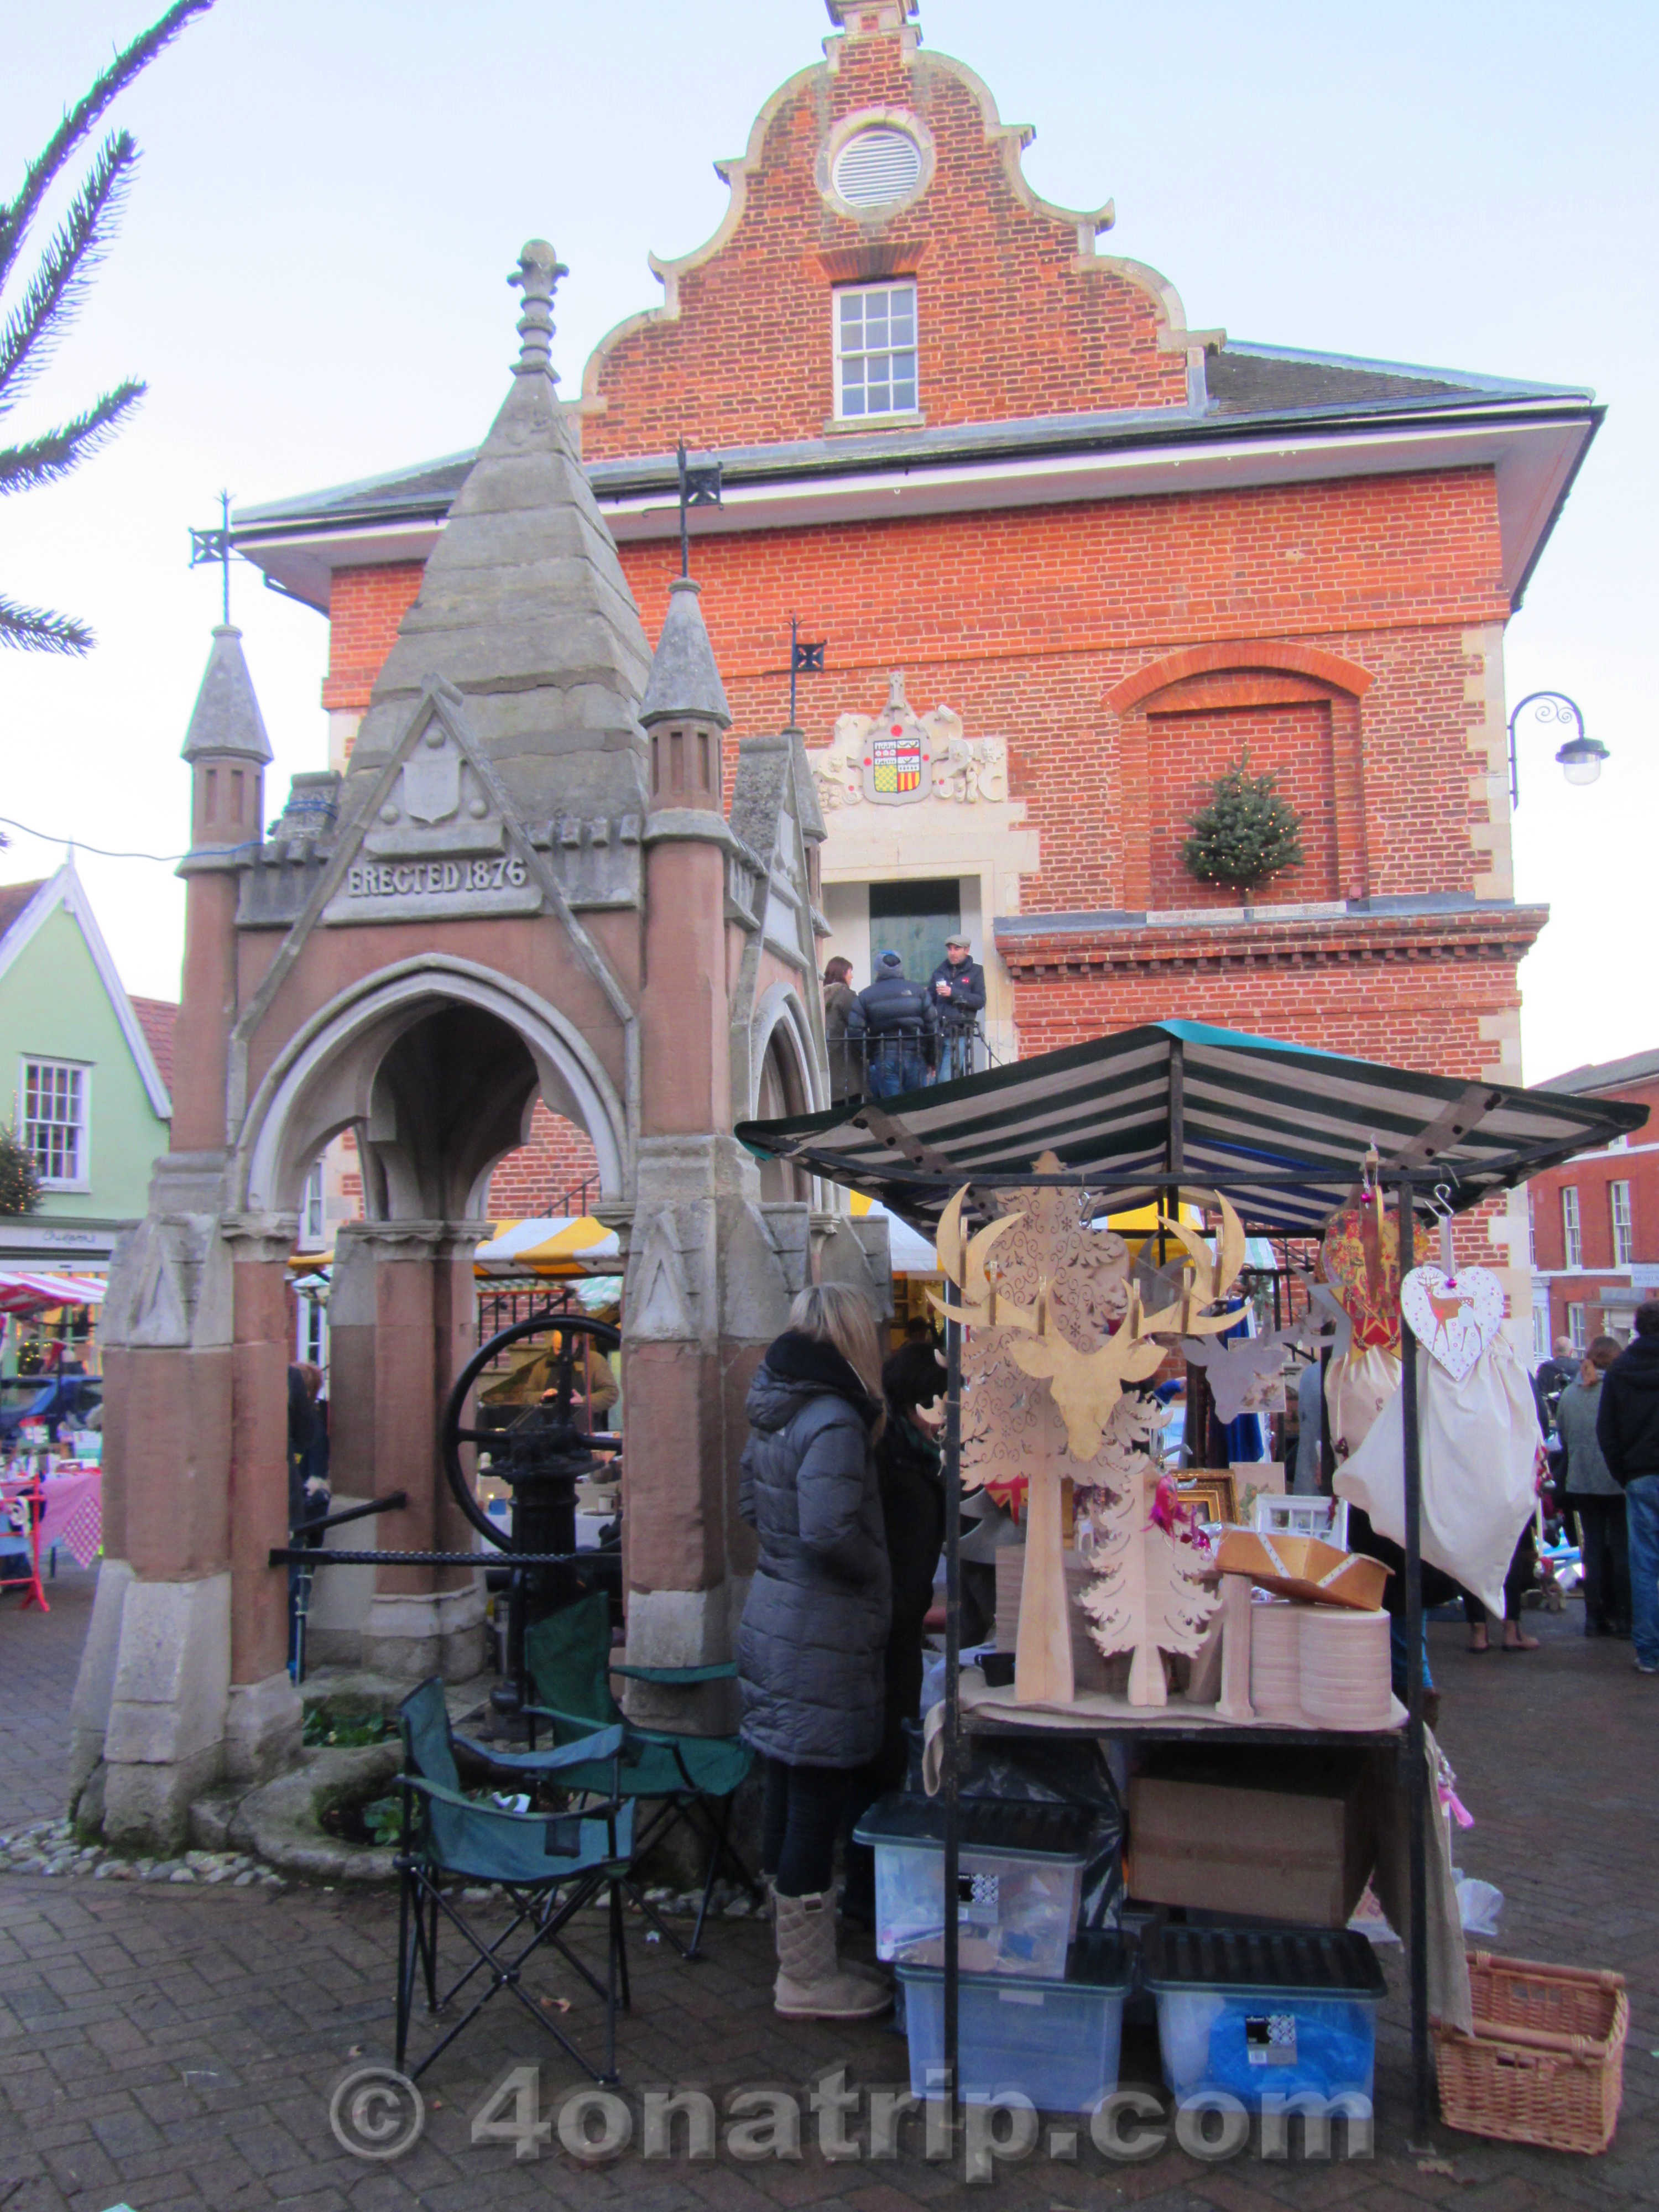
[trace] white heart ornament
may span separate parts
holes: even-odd
[[[1480,1267],[1463,1267],[1449,1277],[1439,1265],[1425,1265],[1410,1270],[1401,1283],[1401,1308],[1419,1344],[1457,1382],[1466,1378],[1499,1334],[1504,1316],[1505,1293],[1498,1276]]]

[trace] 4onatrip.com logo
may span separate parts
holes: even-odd
[[[583,2165],[603,2166],[629,2155],[653,2162],[798,2161],[810,2140],[826,2161],[883,2163],[905,2154],[934,2162],[962,2161],[968,2183],[990,2182],[998,2166],[1038,2158],[1075,2164],[1086,2147],[1112,2163],[1144,2163],[1170,2146],[1209,2163],[1235,2157],[1251,2145],[1252,2116],[1240,2099],[1218,2090],[1183,2098],[1173,2106],[1146,2088],[1119,2088],[1074,2119],[1044,2118],[1027,2096],[1011,2091],[969,2106],[954,2120],[939,2075],[929,2074],[927,2096],[889,2086],[848,2088],[845,2065],[828,2070],[810,2086],[763,2084],[714,2094],[695,2087],[646,2088],[633,2097],[605,2087],[562,2087],[545,2109],[539,2069],[529,2064],[513,2067],[492,2086],[470,2117],[472,2145],[511,2145],[517,2160],[535,2160],[555,2144]],[[389,2068],[368,2064],[343,2077],[330,2102],[330,2124],[343,2148],[363,2160],[390,2160],[412,2148],[424,2130],[425,2107],[414,2081]],[[1262,2096],[1255,2149],[1266,2160],[1289,2156],[1293,2122],[1304,2160],[1370,2158],[1375,2142],[1370,2100],[1352,2094]]]

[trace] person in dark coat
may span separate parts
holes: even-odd
[[[972,1039],[987,1000],[982,968],[972,959],[969,939],[958,933],[947,939],[945,957],[933,969],[927,983],[940,1033],[938,1080],[948,1080],[973,1073]]]
[[[848,1285],[829,1284],[804,1290],[791,1308],[789,1330],[769,1348],[747,1395],[751,1437],[742,1457],[739,1513],[757,1532],[758,1556],[737,1641],[743,1738],[761,1757],[765,1781],[762,1868],[773,1884],[778,1968],[774,2007],[785,2016],[844,2019],[872,2016],[890,2002],[885,1983],[837,1960],[833,1887],[835,1848],[854,1775],[875,1758],[883,1742],[890,1578],[872,1444],[884,1425],[876,1322],[867,1302]]]
[[[1625,1493],[1632,1604],[1632,1626],[1637,1671],[1646,1675],[1659,1675],[1659,1301],[1650,1300],[1636,1310],[1634,1340],[1605,1372],[1595,1431],[1605,1464]]]
[[[318,1403],[321,1371],[312,1363],[297,1363],[288,1369],[288,1506],[290,1533],[327,1516],[331,1503],[328,1474],[328,1436],[325,1417]],[[289,1664],[296,1675],[300,1655],[300,1618],[307,1601],[313,1570],[290,1563],[289,1572],[290,1626]],[[293,1539],[315,1547],[321,1535]]]
[[[944,1361],[925,1331],[922,1341],[908,1341],[886,1360],[881,1371],[888,1419],[875,1452],[891,1583],[891,1624],[886,1649],[884,1718],[881,1748],[858,1778],[849,1803],[847,1826],[847,1880],[842,1907],[849,1918],[874,1923],[874,1861],[871,1847],[852,1841],[851,1830],[872,1804],[904,1783],[909,1755],[904,1724],[920,1719],[926,1618],[933,1603],[936,1572],[944,1542],[945,1502],[938,1427],[947,1381]]]
[[[906,977],[900,954],[888,950],[878,956],[873,982],[858,995],[856,1014],[848,1019],[848,1036],[866,1038],[869,1093],[882,1099],[923,1086],[937,1057],[938,1024],[932,994]]]
[[[858,1007],[857,995],[852,988],[852,963],[839,955],[827,962],[823,978],[825,1034],[832,1103],[862,1095],[866,1088],[863,1049],[855,1030],[849,1040],[849,1025]]]
[[[1630,1586],[1625,1500],[1602,1456],[1595,1432],[1604,1376],[1620,1355],[1621,1347],[1615,1338],[1603,1334],[1591,1340],[1578,1378],[1560,1394],[1556,1412],[1565,1504],[1577,1520],[1583,1574],[1586,1636],[1628,1638],[1630,1632]]]

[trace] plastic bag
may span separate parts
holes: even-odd
[[[961,1741],[963,1765],[958,1779],[959,1798],[1072,1804],[1085,1808],[1093,1817],[1079,1899],[1079,1930],[1117,1928],[1124,1893],[1121,1867],[1124,1816],[1103,1744],[1096,1741],[1032,1739],[1020,1742],[965,1736]],[[906,1790],[924,1795],[922,1730],[906,1724],[909,1753]]]
[[[1462,1929],[1466,1935],[1494,1937],[1499,1933],[1498,1922],[1505,1901],[1503,1892],[1486,1881],[1457,1874],[1455,1877],[1455,1889]]]

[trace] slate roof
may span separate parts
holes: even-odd
[[[1583,1065],[1553,1079],[1539,1087],[1548,1091],[1581,1095],[1598,1094],[1659,1079],[1659,1048],[1654,1048],[1604,1063]]]
[[[1200,416],[1176,409],[1120,410],[801,441],[760,447],[720,448],[727,482],[859,472],[878,466],[1153,443],[1199,442],[1255,424],[1265,430],[1451,410],[1478,412],[1506,404],[1554,399],[1581,409],[1595,399],[1588,389],[1231,342],[1206,356],[1208,410]],[[477,455],[470,451],[290,499],[242,508],[233,517],[233,534],[256,538],[276,531],[443,519]],[[675,456],[668,453],[587,462],[585,470],[599,499],[673,489],[677,475]]]
[[[173,1058],[174,1030],[179,1010],[178,1003],[130,995],[130,1001],[164,1085],[171,1094],[173,1081]]]

